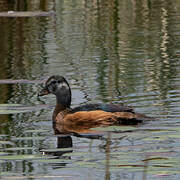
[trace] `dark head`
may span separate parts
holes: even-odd
[[[69,85],[65,78],[61,76],[57,75],[52,75],[54,76],[49,77],[45,83],[45,85],[43,89],[39,92],[38,96],[42,96],[53,93],[52,94],[56,95],[57,103],[58,104],[65,108],[69,108],[71,104],[71,90]]]

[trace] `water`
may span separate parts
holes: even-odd
[[[138,1],[123,0],[119,1],[87,1],[83,0],[63,1],[10,1],[0,0],[0,11],[38,11],[53,11],[55,15],[35,17],[0,17],[0,60],[1,64],[0,69],[0,157],[0,175],[2,179],[93,179],[121,179],[125,180],[154,179],[180,179],[179,167],[180,143],[179,113],[180,107],[180,32],[180,4],[178,0]],[[102,102],[120,102],[134,106],[136,111],[158,119],[139,126],[126,126],[103,128],[97,129],[104,135],[99,137],[84,136],[80,137],[72,136],[67,137],[54,135],[51,118],[55,97],[51,95],[38,99],[37,94],[41,88],[40,81],[53,73],[63,75],[68,79],[71,86],[73,95],[72,103],[73,107],[80,104]],[[7,79],[17,80],[1,81]]]

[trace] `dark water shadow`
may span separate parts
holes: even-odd
[[[65,161],[56,162],[52,163],[51,164],[54,169],[64,167],[70,162],[66,161],[71,159],[71,156],[67,155],[69,156],[63,155],[67,153],[71,153],[73,152],[72,148],[73,146],[72,137],[69,135],[62,135],[58,136],[57,134],[57,144],[55,148],[51,149],[41,149],[40,152],[44,155],[50,155],[55,157],[52,159],[56,159],[65,160]]]

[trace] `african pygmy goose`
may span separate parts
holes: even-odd
[[[53,123],[56,124],[56,123],[62,125],[62,126],[67,125],[70,127],[76,127],[81,128],[79,127],[86,129],[99,126],[120,125],[134,125],[143,122],[143,119],[147,117],[143,114],[135,113],[132,107],[124,106],[120,104],[88,104],[80,106],[73,108],[71,108],[71,90],[69,85],[67,81],[64,77],[58,75],[54,75],[50,77],[49,77],[45,83],[45,85],[38,95],[43,96],[51,93],[55,95],[56,97],[56,106],[53,113]]]

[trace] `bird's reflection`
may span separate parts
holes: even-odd
[[[74,136],[83,138],[96,139],[103,139],[104,133],[101,131],[95,130],[91,128],[99,127],[95,125],[92,126],[91,124],[91,126],[75,125],[74,126],[66,124],[54,123],[53,126],[54,131],[55,135],[61,134]]]
[[[63,126],[60,124],[53,124],[54,133],[57,139],[57,145],[54,150],[49,149],[51,150],[46,149],[45,151],[41,151],[43,154],[50,155],[54,156],[54,159],[60,159],[60,162],[56,163],[53,163],[53,168],[58,168],[66,166],[67,163],[69,163],[65,161],[61,162],[61,160],[64,160],[71,159],[71,157],[70,155],[66,155],[66,153],[72,153],[73,151],[73,143],[72,136],[83,138],[94,139],[105,139],[103,134],[97,131],[89,129],[86,127],[70,127],[63,125]],[[56,150],[57,148],[57,152]]]

